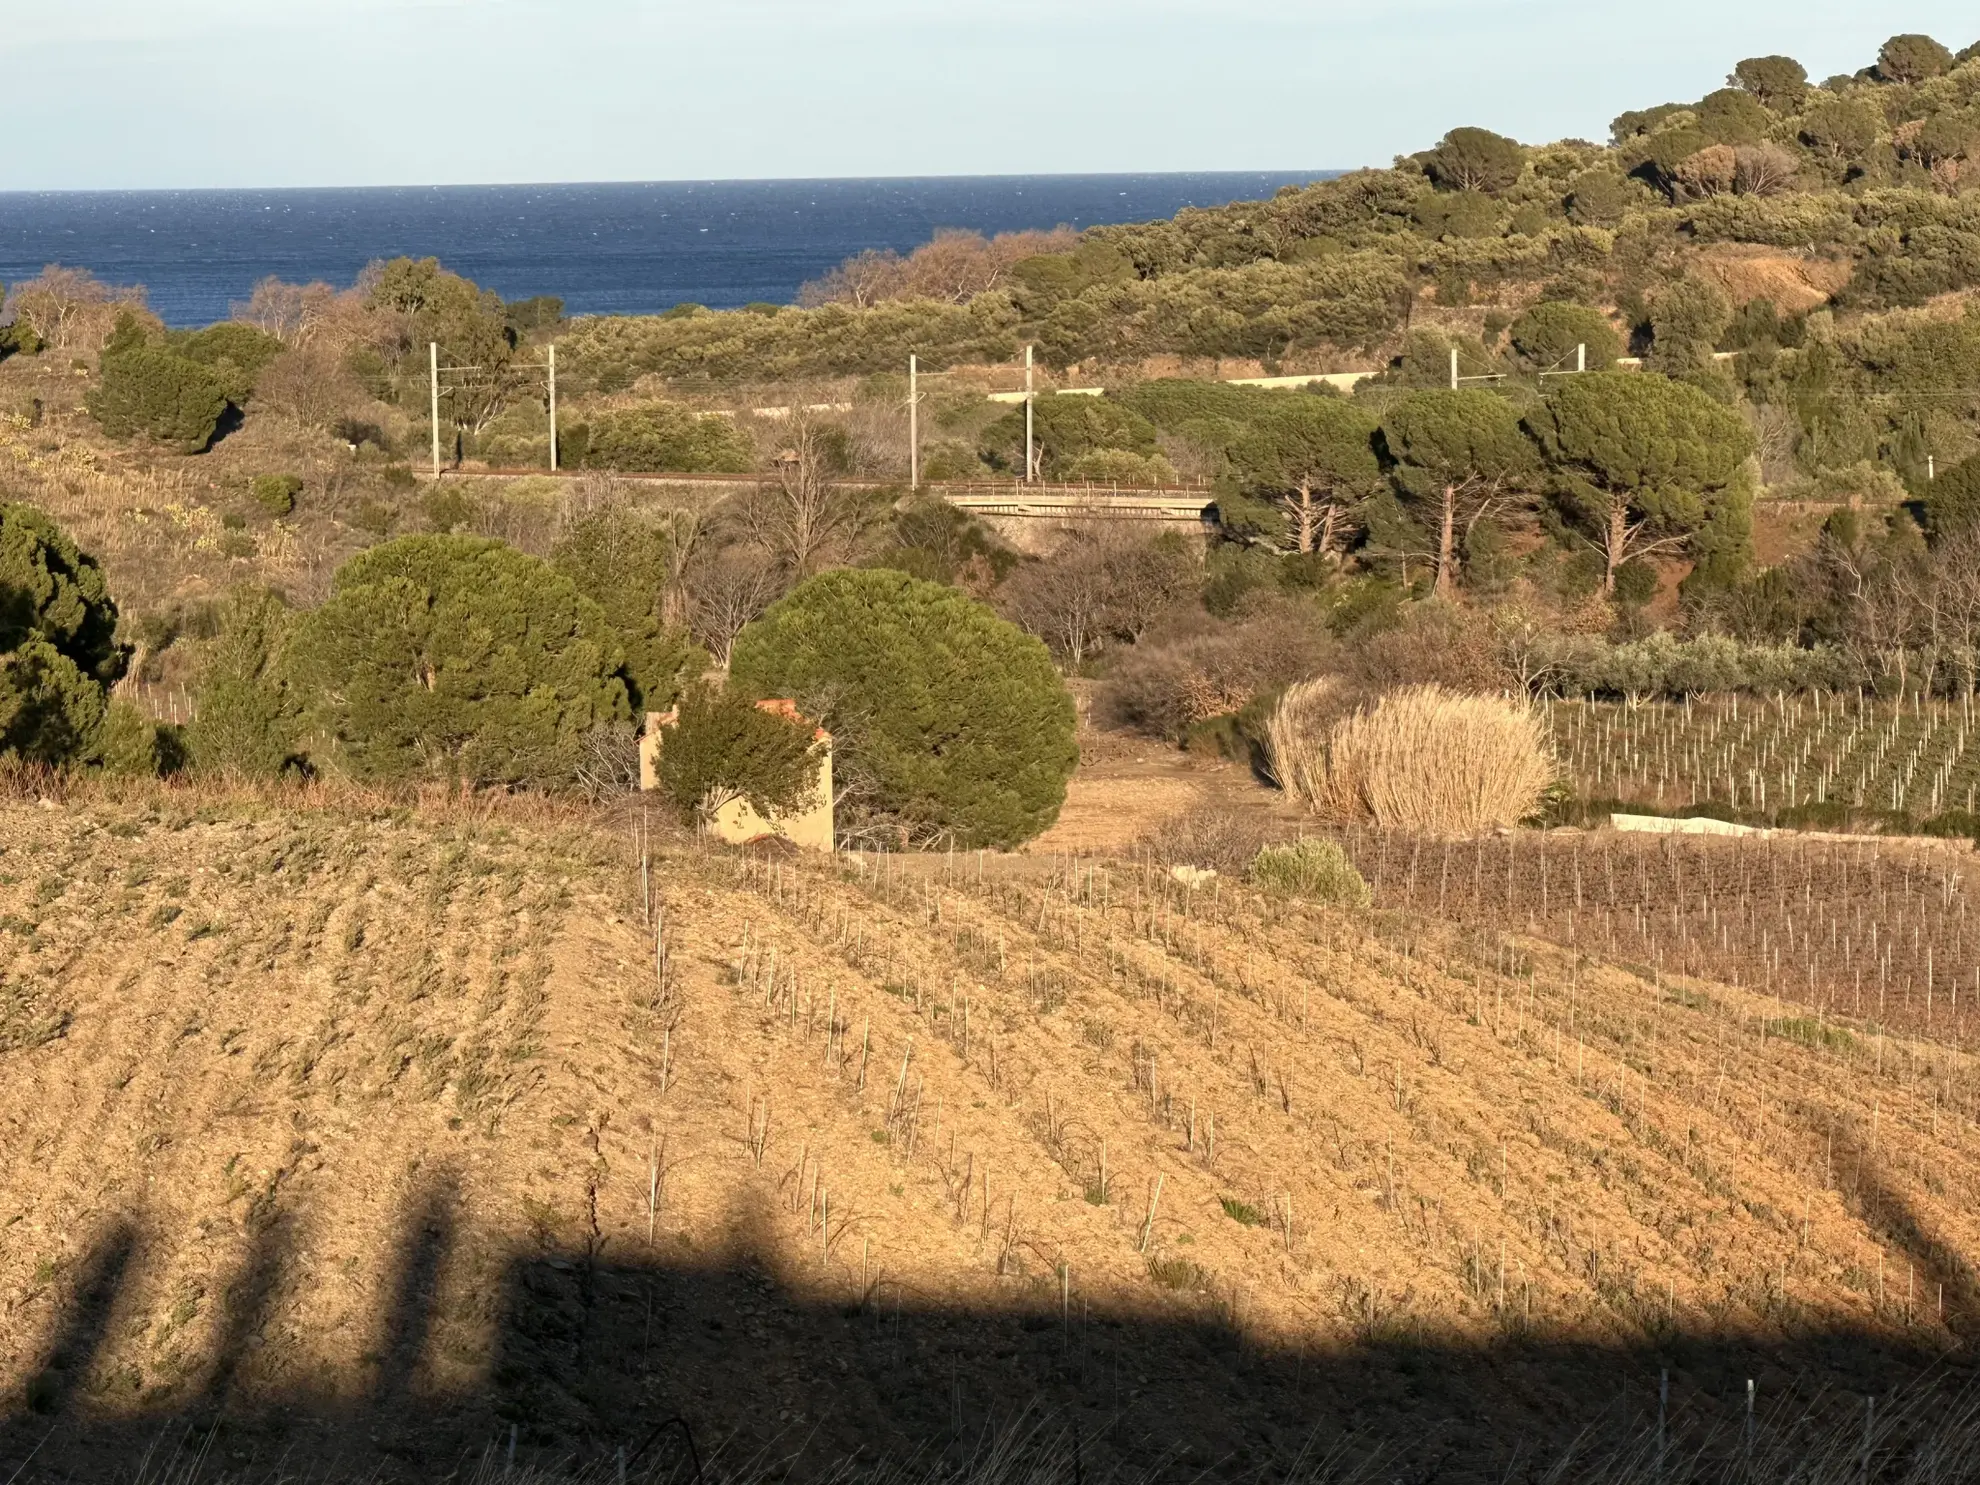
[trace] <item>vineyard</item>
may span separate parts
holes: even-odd
[[[1565,776],[1577,798],[1664,811],[1708,807],[1778,823],[1841,823],[1851,815],[1923,821],[1956,809],[1971,813],[1980,797],[1980,745],[1973,699],[1877,701],[1858,695],[1819,692],[1763,699],[1733,695],[1657,703],[1555,702],[1546,712]]]
[[[1586,955],[1631,967],[1660,984],[1668,977],[1714,981],[1753,989],[1807,1006],[1816,1020],[1787,1027],[1795,1037],[1847,1036],[1828,1025],[1834,1017],[1872,1028],[1896,1028],[1961,1045],[1980,1012],[1980,924],[1969,939],[1970,863],[1959,855],[1927,846],[1877,845],[1792,837],[1761,841],[1689,836],[1527,833],[1467,841],[1420,839],[1373,831],[1350,831],[1340,837],[1383,907],[1544,938]],[[1551,1034],[1573,1036],[1565,1022]]]

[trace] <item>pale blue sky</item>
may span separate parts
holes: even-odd
[[[1864,66],[1891,31],[1927,30],[1956,48],[1980,37],[1973,0],[1654,0],[993,0],[109,0],[0,0],[1,189],[323,185],[1349,167],[1425,146],[1453,124],[1478,123],[1526,138],[1602,137],[1614,112],[1710,90],[1743,55],[1787,50],[1819,77]]]

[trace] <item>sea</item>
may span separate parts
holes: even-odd
[[[802,284],[866,248],[907,252],[944,227],[994,232],[1165,219],[1183,208],[1267,197],[1281,187],[1331,177],[1337,170],[1253,172],[256,190],[0,193],[0,283],[19,282],[51,263],[86,269],[112,284],[143,286],[152,309],[175,328],[224,320],[263,277],[349,286],[368,262],[400,255],[430,257],[510,300],[555,294],[571,315],[655,313],[687,301],[715,308],[794,301]]]

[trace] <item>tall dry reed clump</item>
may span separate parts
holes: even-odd
[[[1369,820],[1386,827],[1440,834],[1469,834],[1517,823],[1536,809],[1557,768],[1539,718],[1529,707],[1499,699],[1453,693],[1431,685],[1397,690],[1330,723],[1330,681],[1301,682],[1288,690],[1267,725],[1267,752],[1275,777],[1319,816],[1342,821]]]

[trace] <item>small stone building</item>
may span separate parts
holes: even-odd
[[[716,838],[732,844],[745,844],[771,838],[783,838],[798,848],[831,852],[835,849],[832,735],[821,728],[814,731],[821,756],[820,767],[810,800],[796,813],[763,818],[743,799],[727,801],[716,813],[708,828]],[[677,719],[677,712],[648,713],[640,742],[641,790],[652,791],[659,787],[658,762],[665,729]],[[795,701],[787,699],[760,700],[757,707],[780,714],[794,722],[801,719]]]

